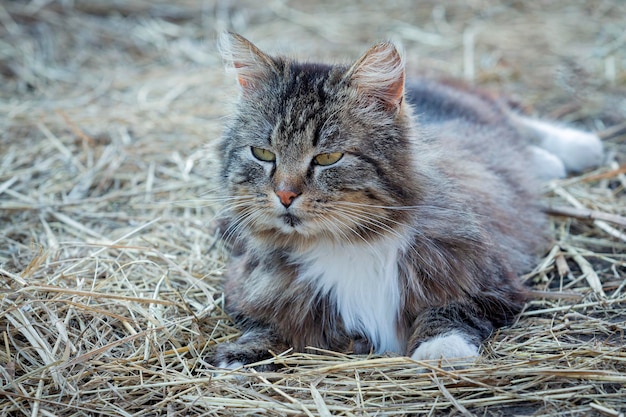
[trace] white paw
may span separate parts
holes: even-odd
[[[545,148],[550,151],[558,155],[568,170],[574,172],[579,172],[591,168],[599,166],[603,160],[603,146],[601,141],[596,135],[589,133],[572,129],[566,129],[560,128],[560,136],[552,136],[545,139]]]
[[[243,367],[244,363],[237,361],[230,362],[226,361],[221,361],[217,366],[217,368],[233,370],[239,369]]]
[[[546,150],[535,146],[530,146],[529,150],[531,154],[533,171],[540,180],[548,180],[560,178],[565,178],[567,174],[566,169],[562,161],[558,157]]]
[[[246,380],[245,372],[233,372],[231,371],[241,370],[246,371],[242,367],[245,365],[241,362],[237,361],[227,362],[229,361],[222,361],[215,367],[221,370],[214,370],[212,373],[213,378],[218,379],[225,379],[233,381],[238,381],[242,382]]]
[[[541,121],[527,118],[523,118],[523,123],[534,130],[538,134],[540,139],[537,145],[555,155],[562,160],[567,170],[573,172],[579,172],[591,168],[599,166],[603,161],[603,145],[598,136],[594,134]]]
[[[437,360],[442,359],[450,361],[450,360],[463,359],[463,362],[471,362],[479,356],[478,346],[470,342],[459,332],[455,331],[437,336],[420,344],[411,356],[411,359],[420,361],[427,360]]]

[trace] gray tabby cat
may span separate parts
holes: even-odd
[[[311,347],[360,353],[394,352],[417,360],[477,357],[480,343],[498,327],[510,322],[523,306],[526,291],[515,278],[532,267],[549,240],[547,223],[538,198],[537,177],[560,177],[568,170],[582,170],[600,162],[603,148],[597,136],[517,115],[503,103],[484,94],[443,82],[419,79],[405,86],[404,61],[392,43],[376,44],[351,66],[304,63],[267,55],[238,34],[225,34],[221,42],[222,53],[236,70],[241,96],[221,140],[221,178],[228,217],[223,233],[232,250],[225,283],[226,310],[244,331],[238,341],[218,345],[213,361],[216,366],[232,368],[266,359],[290,348],[301,351]]]

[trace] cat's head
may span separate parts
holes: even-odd
[[[240,90],[238,105],[223,134],[220,150],[222,160],[221,177],[225,187],[227,206],[233,221],[231,233],[251,234],[277,240],[323,238],[354,241],[384,235],[399,227],[407,211],[393,208],[412,205],[419,194],[414,179],[414,152],[412,146],[414,131],[411,124],[410,111],[404,101],[404,63],[395,46],[389,42],[375,45],[351,66],[312,64],[267,55],[241,36],[229,33],[223,35],[220,46],[224,57],[235,70]]]

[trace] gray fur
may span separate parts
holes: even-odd
[[[404,349],[396,353],[410,355],[425,340],[454,331],[465,335],[468,344],[477,345],[497,327],[506,324],[519,312],[526,295],[516,276],[528,270],[548,242],[546,218],[541,209],[535,177],[526,165],[529,141],[511,121],[510,110],[497,100],[454,84],[421,79],[404,88],[404,65],[393,44],[377,44],[352,66],[305,64],[284,58],[265,55],[240,36],[229,34],[223,40],[224,55],[237,70],[242,93],[236,111],[225,128],[220,148],[227,217],[223,235],[233,247],[225,284],[227,312],[241,325],[246,335],[238,342],[219,345],[213,363],[250,363],[289,347],[304,351],[307,346],[363,353],[380,348],[366,335],[347,328],[338,312],[337,300],[317,288],[315,281],[300,279],[308,265],[296,256],[320,245],[373,245],[382,238],[398,240],[396,284],[400,290],[394,327]],[[293,207],[284,208],[277,203],[276,189],[287,185],[299,194]],[[344,156],[338,164],[322,168],[311,162],[316,155],[341,151]],[[251,154],[251,146],[271,150],[276,156],[275,163],[258,161]]]

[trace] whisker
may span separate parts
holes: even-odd
[[[376,226],[383,231],[389,232],[400,239],[404,237],[397,231],[390,227],[384,223],[375,219],[370,218],[370,213],[354,211],[355,210],[349,210],[345,208],[336,209],[336,210],[351,216],[372,226]],[[395,222],[400,225],[402,223]]]
[[[239,196],[216,196],[209,198],[202,198],[195,200],[186,200],[188,201],[213,202],[217,203],[224,202],[235,201],[247,199],[252,199],[256,196],[252,195],[241,195]]]
[[[352,216],[356,219],[367,224],[378,227],[385,231],[389,232],[399,239],[405,239],[405,236],[402,235],[397,231],[383,223],[367,217],[373,213],[349,211],[345,207],[340,209],[335,209],[342,212],[346,215]],[[406,249],[410,250],[413,253],[423,262],[427,262],[422,255],[415,247],[412,239],[407,241],[408,245]],[[406,226],[405,224],[392,220],[392,222],[402,226]],[[377,234],[383,236],[382,232]],[[409,229],[415,229],[409,226],[408,225]],[[370,230],[375,231],[369,228],[367,228]]]
[[[221,193],[223,189],[224,188],[218,187],[214,187],[216,188],[213,188],[206,190],[200,194],[199,195],[201,196],[214,193],[217,194]]]
[[[376,250],[372,245],[366,238],[362,236],[351,227],[348,225],[345,226],[354,232],[356,235],[362,239],[375,253],[377,251]],[[353,219],[350,214],[351,213],[346,213],[339,211],[335,211],[330,213],[331,214],[337,214],[344,218],[349,220],[353,220]],[[373,229],[365,224],[359,224],[361,227],[372,232],[384,237],[384,234],[374,229]]]
[[[400,222],[396,220],[392,219],[387,216],[369,211],[363,208],[359,207],[349,207],[351,208],[342,207],[341,210],[349,210],[352,212],[361,214],[366,215],[369,217],[374,217],[385,220],[391,223],[402,227],[410,230],[419,236],[424,237],[424,234],[422,230],[404,222]]]
[[[394,229],[383,223],[377,220],[368,218],[366,213],[356,213],[348,211],[342,211],[346,215],[352,216],[356,219],[365,227],[363,224],[364,223],[369,225],[380,229],[385,232],[389,232],[398,239],[402,240],[406,240],[405,236],[404,236]],[[418,252],[414,247],[411,241],[407,241],[408,243],[407,249],[409,249],[421,258],[420,254]],[[381,232],[368,227],[366,228],[384,237],[385,235]],[[346,210],[344,208],[340,210]],[[401,223],[397,223],[401,225]]]
[[[213,217],[213,218],[218,218],[224,214],[228,212],[232,212],[236,209],[242,207],[246,208],[250,207],[254,207],[254,201],[249,199],[247,200],[237,201],[225,205],[219,208]]]
[[[395,206],[377,205],[371,204],[359,203],[348,201],[343,201],[341,200],[334,202],[335,204],[353,206],[373,208],[387,209],[392,210],[412,210],[421,208],[422,206],[418,205],[414,206]]]
[[[456,209],[448,207],[429,205],[401,206],[392,206],[368,204],[363,203],[359,203],[348,201],[337,201],[333,204],[339,205],[372,208],[376,208],[388,210],[399,210],[397,211],[405,210],[409,211],[430,210],[435,210],[439,214],[454,214],[480,216],[472,211]],[[433,212],[428,212],[431,214]]]
[[[325,227],[322,230],[322,234],[323,238],[334,241],[342,242],[342,239],[337,237],[336,233],[340,234],[347,241],[349,241],[349,238],[343,230],[339,226],[341,225],[336,224],[332,219],[324,218],[319,217],[318,221]]]
[[[235,225],[236,231],[236,236],[234,236],[234,240],[238,239],[250,225],[255,225],[253,224],[262,220],[269,220],[271,217],[266,211],[261,208],[257,207],[249,207],[244,210],[245,216],[239,216]]]
[[[355,235],[362,239],[365,242],[367,242],[365,238],[362,236],[348,224],[342,221],[335,217],[330,218],[324,217],[320,217],[319,220],[330,227],[323,232],[329,233],[334,230],[340,233],[344,238],[346,242],[352,242],[352,239],[342,230],[341,225],[347,229]],[[330,233],[330,238],[335,238],[335,236]],[[330,214],[333,215],[332,211]]]
[[[329,213],[333,216],[332,221],[336,222],[340,225],[342,225],[352,232],[352,234],[356,236],[362,240],[373,252],[377,252],[376,248],[374,248],[372,244],[354,228],[344,222],[337,217],[337,215],[346,218],[349,220],[351,219],[343,213],[333,212],[335,213]],[[346,236],[348,242],[352,243],[354,240]]]
[[[216,205],[221,203],[225,203],[233,201],[238,201],[246,199],[250,199],[254,198],[254,195],[244,195],[240,196],[216,196],[208,198],[187,199],[183,200],[175,200],[162,203],[164,204],[173,205],[181,207],[189,207],[193,208],[200,207],[208,207],[212,205]]]
[[[246,227],[252,220],[252,218],[257,210],[259,210],[254,207],[249,207],[238,214],[238,216],[232,220],[228,227],[224,232],[223,237],[224,241],[228,244],[231,244],[231,238],[233,242],[237,240]]]

